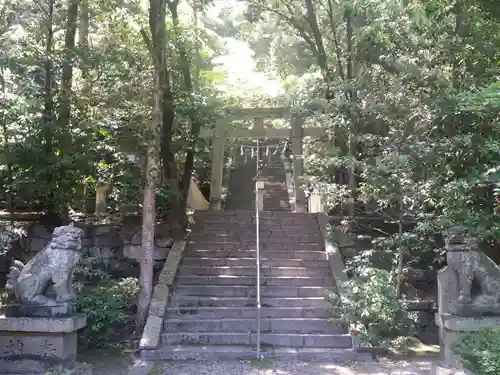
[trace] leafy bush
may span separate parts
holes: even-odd
[[[90,347],[103,347],[110,343],[119,331],[124,332],[123,326],[131,312],[135,304],[137,294],[139,290],[138,280],[134,278],[125,278],[118,280],[106,280],[102,281],[96,286],[83,291],[78,300],[78,310],[87,314],[87,324],[80,337],[84,344]]]
[[[17,240],[25,234],[23,228],[7,222],[3,222],[5,223],[0,223],[0,255],[3,255],[8,252],[13,242]]]
[[[461,335],[457,341],[452,346],[454,352],[462,358],[465,368],[477,375],[496,375],[500,374],[500,327],[485,329],[480,332],[472,332]]]
[[[4,289],[0,288],[0,309],[2,309],[6,306],[8,298],[8,296]]]
[[[403,309],[398,301],[396,289],[392,283],[389,271],[370,268],[365,268],[360,271],[359,275],[343,284],[345,293],[342,297],[332,293],[329,298],[333,305],[333,323],[348,322],[360,333],[360,340],[362,344],[374,347],[388,348],[392,339],[401,336],[407,336],[413,332],[415,324],[410,313]]]
[[[110,279],[110,277],[102,263],[101,260],[95,257],[90,257],[88,256],[83,258],[75,269],[74,275],[76,280],[80,281],[81,280],[97,282]],[[77,288],[81,290],[84,286],[76,284]]]

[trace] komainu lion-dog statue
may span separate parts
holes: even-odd
[[[451,305],[450,313],[460,316],[475,316],[500,315],[500,269],[495,262],[480,250],[476,239],[466,227],[462,226],[453,226],[444,233],[447,265],[453,272],[458,290],[458,295],[454,301],[450,301]]]
[[[6,288],[13,296],[18,304],[26,306],[44,306],[49,307],[73,304],[76,299],[72,282],[74,269],[82,257],[81,252],[82,247],[83,229],[70,225],[55,228],[51,242],[41,251],[25,264],[19,261],[14,261],[9,273]],[[50,297],[45,294],[51,285],[55,292],[55,298]]]

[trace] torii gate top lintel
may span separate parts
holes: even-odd
[[[323,127],[313,127],[303,128],[304,116],[293,115],[291,107],[279,107],[277,108],[234,108],[226,110],[225,117],[217,119],[215,128],[211,129],[203,128],[200,133],[200,138],[214,138],[214,142],[218,137],[233,138],[272,138],[276,139],[285,138],[290,138],[294,136],[323,136],[327,133]],[[264,128],[264,119],[282,119],[291,121],[291,128]],[[227,123],[231,121],[237,121],[239,120],[254,120],[254,125],[253,129],[234,129],[228,130]]]
[[[235,108],[226,110],[225,118],[219,118],[216,122],[215,129],[203,129],[200,133],[200,137],[205,138],[213,138],[212,147],[212,163],[210,205],[211,210],[221,210],[221,204],[224,159],[225,138],[291,138],[292,151],[294,155],[293,165],[295,184],[296,211],[301,211],[305,210],[305,194],[299,187],[299,179],[303,173],[302,146],[302,138],[305,136],[325,136],[326,130],[321,127],[303,128],[304,116],[294,115],[290,107],[279,107],[277,108]],[[277,129],[264,127],[264,119],[283,119],[291,121],[291,128],[283,128]],[[253,129],[228,129],[227,122],[238,120],[254,120],[254,125]]]

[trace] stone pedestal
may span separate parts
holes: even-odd
[[[72,368],[76,362],[77,338],[77,330],[84,327],[86,323],[86,314],[78,314],[70,317],[54,317],[50,318],[30,317],[10,317],[0,316],[0,374],[44,374],[46,370],[58,366],[63,366],[67,368]]]
[[[492,328],[500,326],[500,317],[495,316],[477,317],[462,317],[444,313],[436,313],[435,318],[436,324],[438,325],[440,334],[441,356],[446,365],[458,370],[463,370],[463,366],[461,358],[453,352],[452,347],[453,343],[457,340],[460,335],[467,332],[476,332],[481,330],[484,328]]]
[[[69,303],[65,302],[63,303],[56,303],[52,306],[47,306],[15,304],[11,304],[7,305],[4,309],[4,313],[5,317],[39,317],[43,318],[56,317],[70,317],[75,314],[76,305]]]
[[[472,375],[464,371],[460,371],[456,370],[456,369],[441,365],[434,364],[431,368],[431,375]]]

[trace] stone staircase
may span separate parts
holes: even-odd
[[[265,211],[290,211],[290,207],[284,167],[279,154],[271,154],[267,156],[262,152],[262,162],[263,166],[260,172],[260,176],[265,180],[265,188],[266,192],[263,203]],[[238,155],[236,158],[237,167],[231,173],[229,184],[229,194],[226,204],[226,209],[249,210],[254,210],[255,190],[256,158],[250,159],[244,162],[244,156]]]
[[[191,235],[181,263],[165,318],[160,345],[156,350],[143,351],[143,357],[154,359],[232,359],[255,358],[257,339],[255,213],[250,211],[232,210],[217,212],[199,211],[195,212]],[[324,299],[326,294],[336,288],[330,272],[316,215],[284,212],[263,211],[260,216],[261,302],[261,346],[263,356],[307,360],[357,360],[362,355],[352,349],[352,342],[346,326],[334,325],[328,321],[330,304]]]

